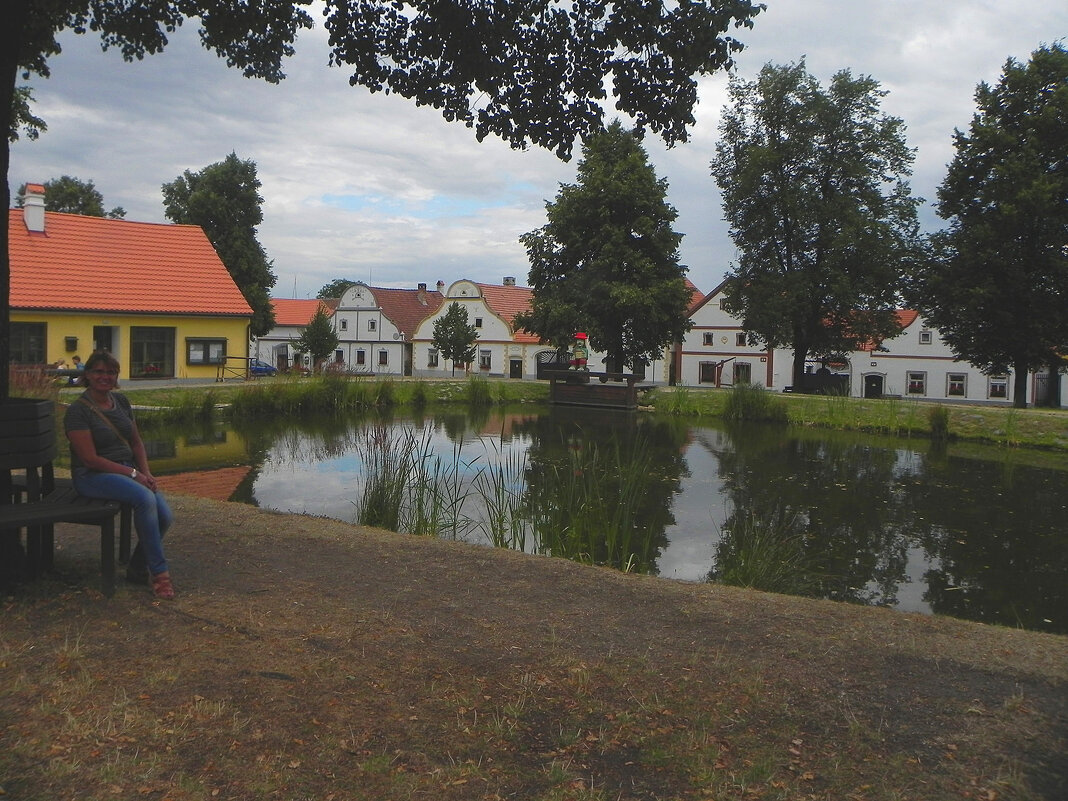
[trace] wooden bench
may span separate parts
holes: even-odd
[[[24,476],[13,477],[12,486],[15,502],[0,506],[0,530],[27,528],[26,565],[31,577],[54,566],[54,524],[60,523],[100,526],[101,544],[102,590],[110,598],[115,591],[115,516],[120,515],[119,561],[126,563],[130,555],[132,520],[132,507],[119,501],[90,498],[77,494],[70,479],[53,478],[50,463],[43,468],[41,477],[32,469]]]

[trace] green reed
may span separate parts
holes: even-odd
[[[753,512],[732,515],[720,530],[722,536],[716,548],[715,565],[709,575],[710,581],[765,591],[798,595],[812,595],[817,589],[821,580],[814,561],[809,555],[804,534],[804,522],[795,514],[780,507],[761,514]]]
[[[723,418],[729,422],[751,421],[788,422],[788,409],[782,398],[777,397],[759,386],[748,384],[740,384],[734,386],[728,394],[723,413]]]
[[[528,543],[528,536],[532,535],[529,517],[526,507],[525,478],[528,464],[526,454],[515,449],[503,454],[499,446],[495,445],[496,458],[493,463],[482,468],[476,473],[473,483],[474,491],[482,501],[482,513],[476,524],[494,546],[525,551]]]

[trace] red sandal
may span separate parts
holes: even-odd
[[[169,600],[174,599],[175,595],[174,589],[168,572],[164,572],[159,574],[154,575],[151,580],[153,592],[155,597],[160,599]]]

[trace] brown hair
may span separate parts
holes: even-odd
[[[108,369],[120,370],[120,365],[117,359],[108,351],[95,351],[86,359],[83,370],[83,375],[79,378],[81,385],[88,386],[88,375],[89,371],[100,365]]]

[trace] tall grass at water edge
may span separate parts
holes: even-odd
[[[625,570],[648,570],[651,566],[650,542],[641,528],[640,515],[645,476],[650,462],[646,447],[600,449],[590,444],[569,450],[567,461],[551,465],[532,478],[525,454],[516,450],[467,458],[462,442],[445,459],[432,453],[429,427],[420,434],[372,426],[364,432],[356,447],[363,461],[364,484],[356,501],[356,522],[402,532],[456,538],[479,529],[488,543],[500,547],[559,556],[583,562],[609,565]],[[473,498],[478,508],[469,506]]]
[[[723,413],[724,419],[729,422],[754,421],[780,422],[784,423],[788,421],[788,411],[785,401],[760,387],[749,384],[740,384],[733,387],[727,397]]]
[[[709,581],[772,592],[798,595],[810,595],[818,591],[820,576],[806,546],[803,521],[796,513],[780,508],[762,515],[749,512],[732,514],[721,530],[721,538],[716,548],[715,565],[709,575]]]

